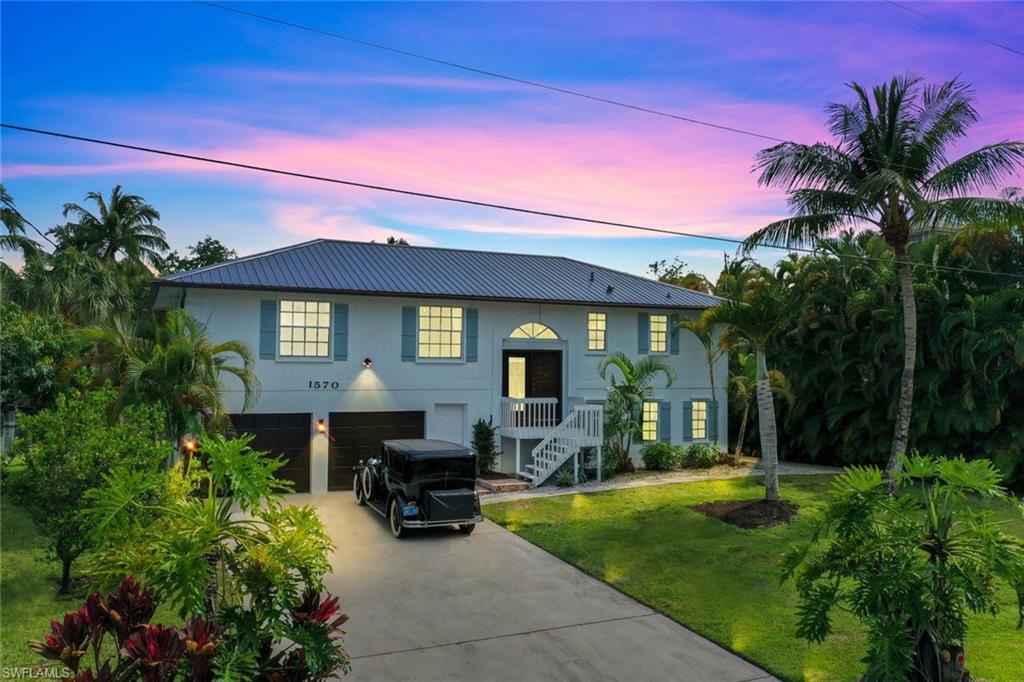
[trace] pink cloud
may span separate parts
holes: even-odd
[[[385,242],[389,236],[406,239],[410,244],[422,246],[435,244],[429,238],[414,233],[367,223],[355,216],[339,213],[331,213],[327,208],[302,204],[283,204],[275,206],[272,210],[272,221],[274,225],[289,234],[299,237],[303,240],[318,238],[326,238],[359,241],[372,241]]]

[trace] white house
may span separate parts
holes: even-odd
[[[469,444],[474,421],[491,419],[500,430],[502,455],[498,469],[540,482],[583,448],[601,444],[601,411],[607,384],[598,377],[598,363],[610,352],[620,350],[633,357],[657,353],[676,368],[677,380],[666,389],[660,379],[654,400],[643,406],[643,437],[681,443],[726,439],[725,391],[712,401],[704,349],[689,332],[673,330],[674,323],[717,304],[714,297],[568,258],[319,239],[159,279],[156,308],[184,307],[207,326],[213,340],[240,339],[253,349],[262,390],[255,408],[241,415],[241,385],[228,383],[223,388],[236,429],[255,434],[255,448],[283,453],[289,462],[281,472],[300,492],[350,489],[354,463],[378,452],[383,439],[427,437]],[[726,386],[727,364],[724,358],[715,367],[717,387]]]

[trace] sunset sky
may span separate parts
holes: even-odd
[[[755,153],[770,142],[519,85],[353,44],[193,3],[2,3],[2,121],[365,182],[706,234],[739,237],[786,213],[781,195],[758,187],[750,171]],[[934,81],[958,76],[975,85],[981,120],[966,143],[971,146],[1024,136],[1024,57],[985,42],[989,39],[1024,51],[1024,3],[912,4],[944,25],[884,3],[572,4],[342,4],[248,3],[237,7],[435,57],[805,143],[826,139],[823,105],[851,99],[845,81],[874,84],[907,70]],[[172,246],[180,249],[209,233],[245,254],[317,237],[364,240],[403,236],[414,244],[566,255],[641,274],[652,261],[677,255],[709,275],[721,265],[723,245],[703,240],[665,237],[374,193],[36,137],[4,130],[2,134],[2,180],[27,218],[44,230],[60,222],[62,204],[119,184],[158,207]]]

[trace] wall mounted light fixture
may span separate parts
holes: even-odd
[[[182,445],[183,449],[189,452],[193,452],[197,449],[198,445],[197,440],[192,437],[187,436],[182,439]]]
[[[362,364],[365,368],[372,368],[373,366],[373,360],[369,357],[367,357],[363,359]]]
[[[324,419],[318,419],[316,425],[316,429],[318,433],[323,434],[327,433],[327,429],[326,424]]]

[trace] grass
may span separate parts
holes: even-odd
[[[722,499],[756,499],[764,495],[760,480],[740,479],[674,484],[598,493],[539,498],[486,505],[486,515],[524,538],[786,680],[833,681],[859,679],[866,642],[859,624],[847,613],[836,613],[834,635],[822,645],[810,645],[794,637],[796,594],[792,584],[779,585],[780,556],[792,543],[809,538],[813,512],[823,505],[831,476],[783,477],[783,497],[800,504],[800,513],[790,525],[761,530],[743,530],[690,510],[690,504]],[[972,674],[993,681],[1024,679],[1024,634],[1016,628],[1016,598],[1008,586],[1001,590],[1003,607],[998,616],[973,616],[966,645],[967,665]],[[1007,526],[1008,531],[1024,535],[1024,522],[1019,516]]]

